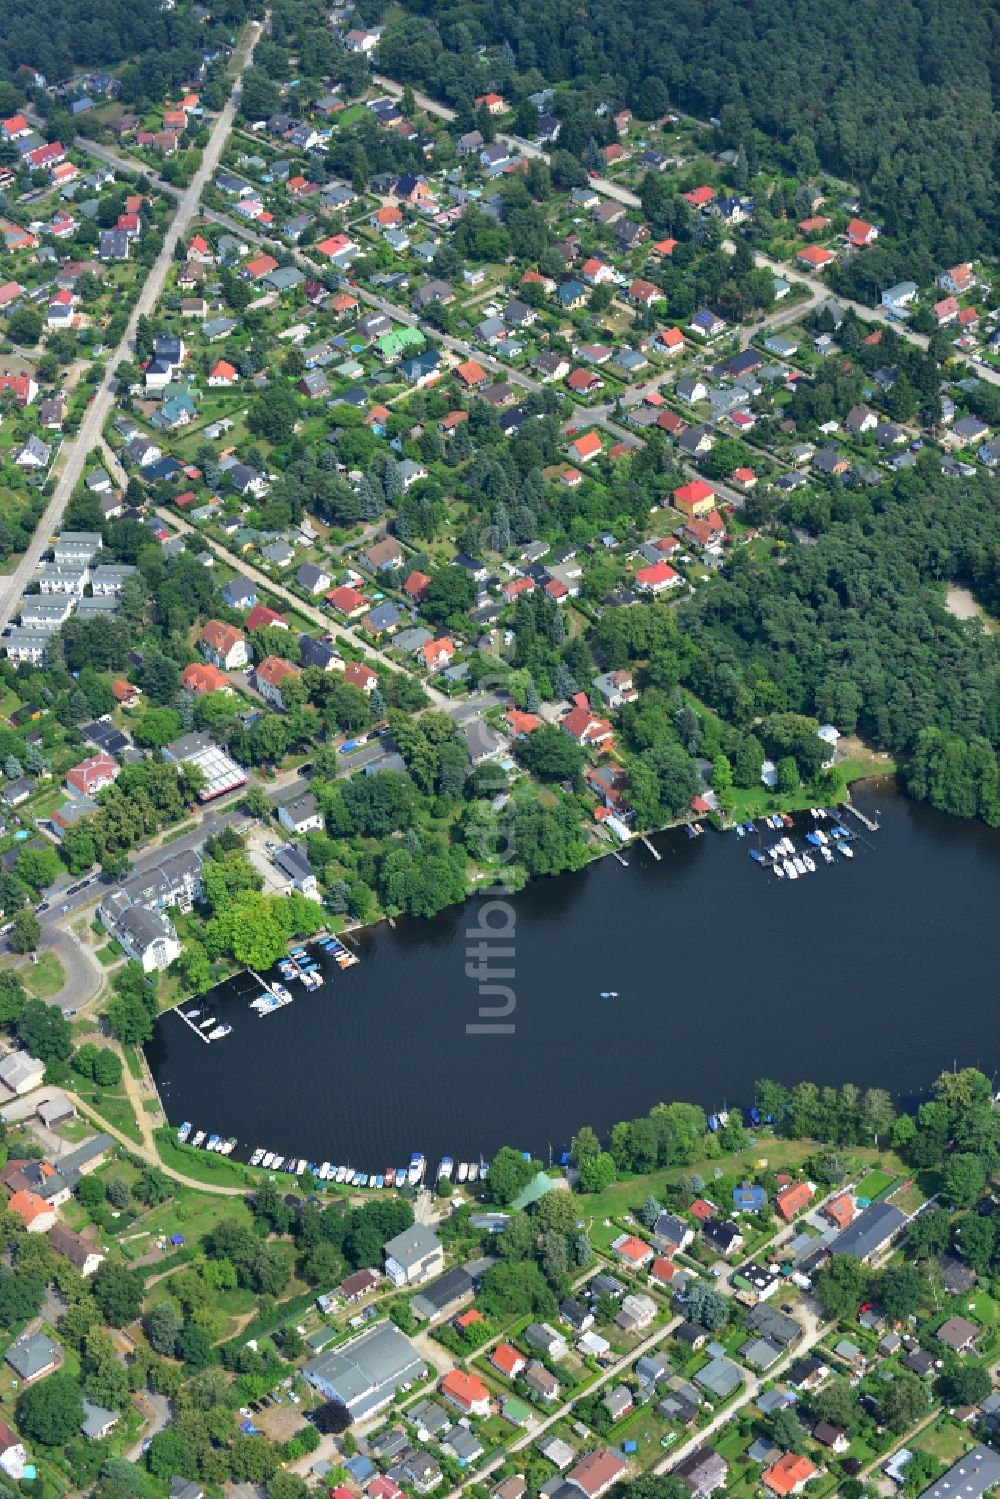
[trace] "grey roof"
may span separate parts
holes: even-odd
[[[360,1337],[334,1351],[322,1354],[305,1365],[303,1372],[309,1381],[335,1393],[357,1419],[362,1417],[386,1402],[396,1390],[422,1376],[427,1370],[422,1358],[405,1336],[390,1322],[381,1322]]]
[[[410,1303],[417,1314],[425,1317],[432,1318],[459,1302],[474,1289],[474,1280],[467,1270],[461,1267],[454,1267],[422,1287]]]
[[[10,1347],[4,1357],[20,1378],[27,1380],[35,1378],[44,1370],[57,1361],[60,1352],[59,1345],[42,1333],[37,1333],[19,1340]]]
[[[115,1423],[120,1419],[120,1413],[96,1404],[84,1397],[83,1403],[84,1417],[80,1427],[81,1434],[92,1440],[99,1439],[108,1425]]]
[[[865,1259],[878,1250],[907,1223],[907,1215],[898,1208],[886,1202],[874,1204],[865,1210],[850,1226],[837,1236],[830,1247],[833,1255],[849,1255],[858,1259]]]
[[[748,1313],[747,1324],[762,1337],[783,1347],[788,1347],[800,1336],[802,1329],[795,1319],[771,1307],[765,1303],[760,1303]]]
[[[922,1499],[979,1499],[991,1488],[1000,1483],[1000,1455],[981,1444],[960,1458],[934,1486],[925,1490]]]
[[[725,1398],[739,1387],[743,1379],[743,1374],[739,1367],[726,1357],[716,1357],[707,1365],[696,1373],[694,1377],[696,1383],[718,1398]]]
[[[433,1231],[419,1223],[415,1223],[408,1228],[385,1243],[384,1252],[387,1259],[392,1258],[405,1269],[409,1270],[440,1249],[439,1239]]]

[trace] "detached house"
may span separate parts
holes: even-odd
[[[283,711],[285,706],[282,695],[282,684],[290,678],[295,679],[301,676],[300,671],[286,659],[274,656],[268,656],[255,667],[254,680],[258,691],[267,703]]]
[[[241,632],[235,627],[216,620],[209,620],[199,638],[198,645],[205,658],[219,669],[225,671],[238,669],[248,664],[249,656],[246,642]]]

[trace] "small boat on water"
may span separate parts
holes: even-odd
[[[201,1022],[198,1029],[205,1030],[215,1026],[217,1022],[215,1017],[211,1017]]]
[[[822,857],[827,864],[831,864],[834,862],[833,855],[830,847],[826,846],[822,846],[820,852]]]
[[[854,855],[854,852],[846,842],[841,841],[837,845],[838,851],[844,856],[849,859],[853,859]]]
[[[191,1142],[194,1147],[200,1146],[205,1139],[205,1132],[199,1129],[193,1137]]]
[[[745,831],[746,833],[750,833],[752,834],[755,830],[755,826],[752,820],[748,820],[744,825]]]
[[[801,856],[796,854],[792,859],[793,866],[799,875],[803,875],[807,872],[806,867]]]
[[[685,834],[689,839],[693,839],[698,836],[690,822],[683,825]]]
[[[215,1133],[209,1135],[207,1143],[205,1148],[209,1151],[214,1151],[220,1142],[220,1137]]]
[[[735,829],[736,833],[739,838],[743,838],[745,835],[745,830],[741,824],[736,824]]]
[[[307,1161],[303,1158],[298,1163],[296,1169],[296,1174],[300,1176],[304,1174],[308,1165]]]
[[[191,1131],[192,1126],[190,1122],[185,1122],[178,1128],[177,1137],[179,1143],[186,1142]]]
[[[798,877],[798,872],[792,860],[785,858],[784,865],[784,874],[791,880],[796,880]]]
[[[459,1183],[463,1183],[467,1180],[468,1168],[466,1162],[460,1162],[457,1169],[457,1179]]]
[[[787,813],[780,814],[785,827],[788,828],[794,828],[794,820],[791,814]]]
[[[232,1032],[233,1027],[229,1024],[224,1024],[216,1026],[210,1033],[209,1031],[208,1040],[213,1041],[223,1038]]]
[[[227,1156],[231,1155],[237,1144],[237,1137],[229,1137],[222,1146],[220,1152],[223,1155]]]
[[[271,991],[274,996],[286,1003],[292,1002],[292,995],[285,985],[278,982],[273,982],[271,986]]]
[[[469,1162],[467,1165],[467,1179],[469,1186],[478,1180],[478,1168],[475,1162]]]
[[[489,1164],[481,1159],[479,1167],[479,1179],[484,1180],[487,1178],[489,1170]]]
[[[256,1166],[260,1165],[264,1158],[265,1154],[262,1148],[258,1148],[255,1149],[250,1158],[249,1164],[252,1166]]]
[[[192,1021],[198,1018],[202,1013],[199,1008],[194,1008],[184,1012],[185,1018]]]
[[[330,1163],[326,1161],[321,1164],[319,1171],[319,1179],[324,1181],[328,1179],[330,1170]]]
[[[439,1164],[437,1175],[438,1179],[450,1180],[454,1169],[454,1163],[452,1158],[448,1157],[443,1157]]]
[[[281,1169],[285,1159],[282,1155],[276,1155],[272,1157],[270,1169],[275,1170]]]
[[[605,1000],[619,997],[619,991],[601,991],[599,995],[600,999]]]
[[[378,1189],[382,1189],[385,1184],[385,1178],[383,1174],[378,1174],[375,1178],[375,1187]]]
[[[395,1169],[391,1167],[387,1167],[384,1174],[385,1185],[390,1188],[395,1184]]]
[[[807,871],[811,873],[816,872],[817,867],[813,858],[808,854],[802,854],[802,861]]]
[[[773,867],[775,875],[779,878],[783,879],[785,876],[785,872],[783,866],[778,862],[776,860]]]
[[[274,1158],[271,1152],[268,1151],[263,1154],[260,1164],[265,1169],[270,1169]]]
[[[410,1184],[417,1185],[422,1181],[426,1168],[426,1159],[420,1152],[414,1152],[411,1156],[407,1175]]]
[[[762,865],[766,863],[765,855],[759,850],[752,847],[749,851],[750,857],[758,864]]]

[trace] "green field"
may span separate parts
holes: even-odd
[[[879,1169],[872,1169],[861,1181],[857,1187],[857,1195],[867,1197],[873,1201],[889,1188],[896,1179],[893,1174]]]

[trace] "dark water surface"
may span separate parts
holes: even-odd
[[[749,840],[710,832],[695,841],[673,832],[657,839],[660,863],[638,844],[627,850],[628,869],[609,858],[576,875],[536,882],[509,902],[516,916],[513,1035],[468,1034],[479,1018],[478,983],[466,976],[466,949],[481,901],[450,909],[433,920],[370,928],[356,939],[362,962],[344,972],[326,961],[327,982],[313,994],[294,983],[295,1003],[260,1020],[247,1006],[260,987],[246,975],[213,991],[210,1013],[234,1026],[231,1036],[206,1046],[175,1012],[162,1017],[147,1053],[170,1120],[237,1138],[242,1159],[256,1147],[375,1172],[423,1150],[432,1168],[442,1154],[471,1161],[507,1142],[548,1158],[585,1122],[601,1131],[664,1100],[685,1099],[713,1108],[750,1101],[756,1077],[880,1086],[911,1097],[954,1061],[993,1073],[998,1065],[997,977],[1000,954],[1000,834],[934,813],[881,787],[864,789],[856,800],[870,814],[879,808],[880,832],[858,831],[854,854],[791,884],[759,869],[748,857]],[[601,990],[618,990],[618,999],[601,1001]]]

